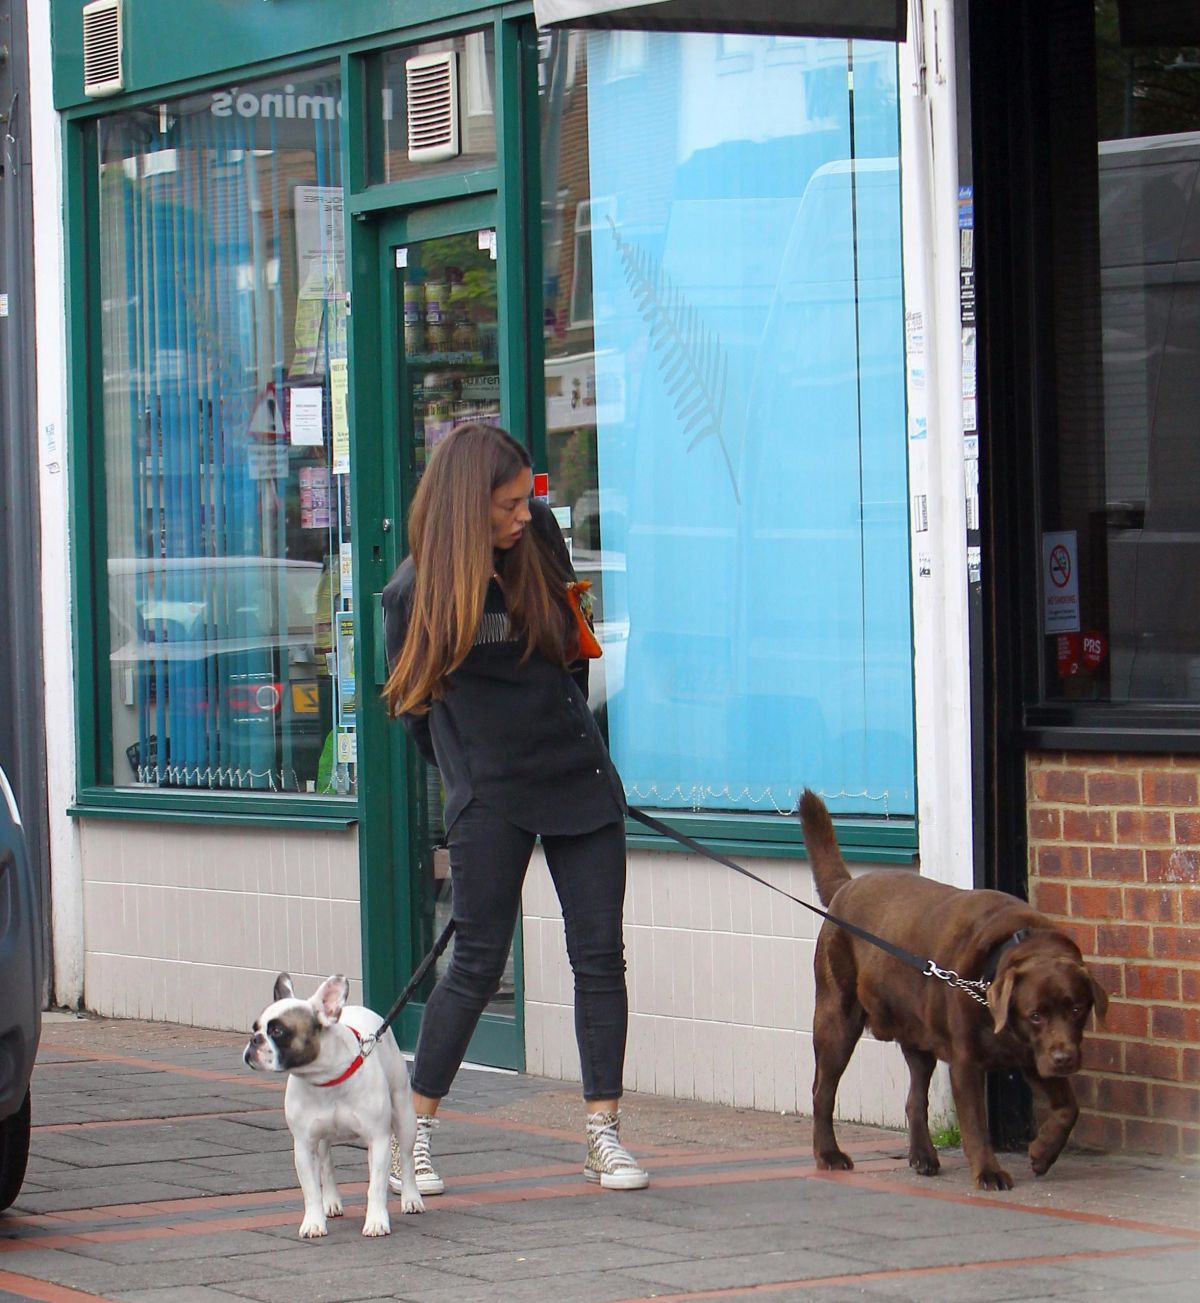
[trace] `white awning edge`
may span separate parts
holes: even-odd
[[[719,32],[902,41],[906,39],[908,0],[534,0],[535,19],[539,28],[557,26],[646,30]]]

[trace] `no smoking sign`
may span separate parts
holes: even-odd
[[[1070,552],[1066,546],[1058,544],[1051,549],[1049,561],[1049,577],[1054,587],[1061,590],[1067,586],[1071,578],[1072,568]]]
[[[1077,536],[1075,531],[1060,531],[1043,534],[1042,546],[1043,564],[1043,630],[1045,634],[1077,633],[1080,629],[1077,558]]]

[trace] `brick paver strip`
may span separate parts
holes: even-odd
[[[891,1186],[886,1190],[866,1179],[866,1171],[893,1171],[905,1161],[880,1159],[862,1165],[859,1173],[821,1173],[810,1165],[739,1168],[728,1171],[706,1171],[670,1176],[656,1176],[653,1188],[663,1190],[793,1180],[819,1180],[868,1188],[877,1193],[895,1193],[977,1206],[983,1205],[1090,1224],[1186,1239],[1188,1244],[1149,1247],[1190,1247],[1200,1236],[1198,1231],[1113,1218],[1098,1214],[1079,1213],[955,1195],[907,1185]],[[202,1217],[160,1225],[113,1227],[29,1236],[20,1240],[0,1241],[0,1254],[48,1248],[68,1248],[85,1243],[105,1243],[217,1234],[229,1230],[272,1229],[296,1222],[298,1192],[271,1191],[253,1195],[201,1197],[214,1212],[254,1203],[289,1201],[289,1208],[247,1215]],[[600,1199],[613,1196],[587,1184],[533,1184],[494,1190],[471,1190],[438,1198],[439,1210],[467,1209],[540,1200],[585,1197]],[[521,1172],[487,1174],[487,1180],[521,1179]],[[364,1213],[363,1205],[347,1206],[346,1214],[351,1219]],[[998,1260],[1013,1266],[1042,1260],[1015,1258]],[[141,1207],[143,1216],[166,1210],[149,1203]],[[172,1201],[176,1208],[182,1204],[193,1210],[201,1199]],[[464,1181],[483,1185],[485,1180],[469,1177]],[[364,1186],[359,1182],[354,1193],[362,1193]],[[576,1175],[573,1163],[565,1174]]]
[[[0,1296],[7,1294],[39,1300],[43,1303],[96,1303],[96,1300],[104,1300],[104,1296],[93,1294],[18,1274],[0,1271]]]
[[[27,1239],[0,1241],[0,1254],[99,1241],[110,1242],[162,1237],[164,1233],[185,1235],[212,1234],[224,1229],[286,1225],[297,1218],[301,1196],[298,1187],[231,1195],[212,1195],[6,1218],[5,1227],[46,1230]],[[570,1163],[483,1173],[462,1178],[463,1191],[438,1198],[438,1210],[579,1196],[607,1197],[590,1184],[523,1184],[513,1187],[510,1183],[578,1177],[579,1164]],[[815,1176],[815,1169],[809,1164],[802,1167],[773,1167],[717,1172],[711,1170],[680,1176],[656,1176],[654,1184],[660,1188],[680,1188]],[[86,1229],[59,1229],[74,1223],[145,1220],[183,1213],[188,1215],[188,1221],[135,1227],[94,1225]],[[737,1154],[686,1155],[689,1161],[706,1161],[710,1166],[740,1162]],[[250,1209],[274,1204],[276,1211],[242,1217],[220,1216],[238,1208]],[[344,1198],[365,1194],[366,1182],[340,1184]],[[510,1182],[508,1188],[496,1191],[476,1191],[474,1187]],[[346,1215],[362,1214],[363,1206],[347,1206]],[[875,1160],[889,1169],[901,1160]]]
[[[1015,1201],[906,1183],[889,1183],[885,1186],[859,1175],[867,1166],[860,1163],[854,1172],[816,1172],[812,1178],[866,1189],[879,1193],[893,1192],[933,1200],[979,1207],[996,1207],[1075,1222],[1180,1237],[1200,1242],[1200,1230],[1157,1223],[1149,1223],[1079,1210],[1049,1208],[1023,1204]]]
[[[174,1124],[190,1121],[227,1120],[264,1114],[281,1115],[278,1107],[256,1109],[223,1109],[212,1112],[164,1115],[130,1118],[91,1119],[72,1122],[35,1124],[32,1129],[35,1134],[43,1134],[163,1124]]]
[[[664,1303],[689,1303],[693,1300],[734,1298],[779,1293],[784,1291],[849,1286],[866,1287],[872,1283],[1029,1266],[1062,1265],[1073,1261],[1129,1257],[1141,1255],[1169,1253],[1189,1249],[1190,1245],[1167,1244],[1108,1250],[1092,1250],[1050,1255],[923,1267],[868,1270],[858,1273],[770,1282],[695,1291],[669,1292],[655,1291],[653,1298]],[[611,1303],[646,1303],[646,1295],[611,1301]]]
[[[246,1069],[242,1072],[227,1072],[187,1066],[135,1055],[121,1055],[100,1051],[89,1051],[87,1055],[74,1060],[71,1064],[51,1063],[40,1065],[48,1069],[64,1066],[80,1066],[90,1063],[117,1064],[209,1081],[282,1091],[286,1083],[282,1078],[274,1075],[266,1076]],[[48,1049],[62,1049],[49,1044]]]

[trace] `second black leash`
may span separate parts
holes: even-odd
[[[655,832],[760,884],[885,952],[924,975],[936,977],[963,991],[978,1003],[986,1007],[987,1001],[984,993],[989,983],[963,978],[953,970],[942,969],[931,959],[925,959],[873,933],[793,895],[749,870],[735,861],[716,852],[658,819],[635,807],[628,807],[629,816]]]
[[[368,1057],[380,1039],[390,1027],[395,1018],[408,1002],[433,965],[445,950],[449,943],[455,930],[455,921],[451,918],[429,952],[424,957],[374,1033],[363,1038],[361,1052],[363,1058]]]

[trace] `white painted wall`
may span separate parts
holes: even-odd
[[[811,1113],[813,992],[813,957],[819,918],[776,893],[697,855],[632,851],[624,916],[630,1014],[625,1076],[627,1089],[764,1110]],[[573,983],[565,948],[560,906],[539,850],[527,879],[523,900],[526,1054],[528,1072],[569,1081],[581,1079],[573,1022]],[[864,1036],[843,1079],[836,1104],[840,1117],[891,1126],[903,1126],[907,1071],[898,1048]],[[818,904],[807,862],[756,860],[749,867],[762,878],[811,903]]]
[[[244,1030],[270,1001],[275,978],[279,971],[291,972],[297,992],[307,996],[329,975],[340,971],[351,979],[352,1003],[362,1000],[358,846],[356,832],[194,826],[86,819],[81,821],[85,942],[85,1006],[99,1014],[233,1030]]]
[[[69,562],[67,428],[62,166],[60,121],[52,102],[50,5],[28,4],[28,23],[37,369],[37,427],[40,444],[39,495],[48,800],[50,841],[53,969],[53,998],[58,1005],[78,1006],[83,994],[83,902],[78,829],[65,812],[76,794],[75,683],[71,641],[71,596]]]
[[[964,888],[973,886],[970,702],[959,288],[958,180],[952,6],[939,1],[923,6],[915,0],[910,13],[910,41],[901,50],[901,167],[906,312],[922,314],[924,385],[914,376],[919,362],[909,350],[910,437],[915,420],[924,415],[928,428],[924,438],[910,438],[910,494],[926,496],[929,529],[912,535],[915,701],[919,830],[922,874]]]

